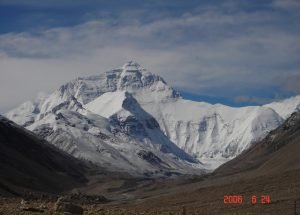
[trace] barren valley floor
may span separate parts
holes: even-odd
[[[80,188],[78,192],[90,195],[103,194],[110,200],[106,202],[92,203],[86,202],[79,200],[73,203],[80,206],[84,209],[84,214],[276,214],[295,214],[295,200],[298,200],[296,208],[300,213],[300,170],[294,170],[279,175],[259,176],[260,177],[246,175],[246,173],[223,177],[218,177],[210,176],[191,178],[182,178],[151,181],[152,180],[144,180],[115,178],[114,180],[104,179],[100,180],[96,177],[93,182],[86,187]],[[55,211],[55,207],[56,197],[32,200],[27,198],[30,208],[37,209],[36,212],[30,211],[22,211],[20,207],[21,198],[0,198],[0,214],[6,215],[11,214],[21,215],[34,214],[61,214]],[[243,200],[242,204],[223,204],[224,195],[243,195]],[[271,199],[271,204],[261,204],[259,197],[262,195],[269,195]],[[251,199],[252,194],[258,197],[256,205],[252,205]]]

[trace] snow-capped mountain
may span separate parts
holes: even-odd
[[[78,157],[112,167],[118,170],[123,170],[140,173],[145,172],[157,173],[163,171],[192,172],[197,173],[196,168],[207,168],[212,169],[224,162],[238,155],[253,142],[262,139],[267,133],[280,125],[283,121],[283,116],[293,113],[293,108],[278,113],[275,107],[261,106],[252,107],[234,108],[218,104],[214,105],[202,102],[196,102],[183,99],[178,92],[171,87],[159,76],[151,73],[136,63],[131,61],[119,68],[98,75],[76,79],[63,85],[53,93],[37,102],[30,102],[9,112],[6,116],[16,122],[41,135],[60,148]]]
[[[157,76],[148,78],[149,73],[144,70],[145,74],[145,79],[141,82],[136,82],[137,77],[132,77],[133,74],[139,77],[140,73],[131,72],[130,68],[133,62],[123,67],[124,69],[115,70],[102,75],[85,78],[79,78],[62,86],[53,93],[39,102],[29,102],[9,112],[6,116],[30,130],[45,138],[54,145],[76,157],[93,162],[114,171],[126,171],[132,174],[165,175],[183,173],[193,173],[197,174],[202,173],[204,168],[201,163],[178,147],[165,136],[155,118],[145,111],[131,94],[130,89],[146,88],[156,82],[161,82],[161,78]],[[92,112],[93,107],[100,108],[101,104],[110,111],[109,114],[100,114],[96,112]],[[118,92],[117,97],[114,98],[107,95],[111,90]],[[195,173],[195,168],[199,169]]]
[[[153,174],[161,175],[172,172],[187,173],[191,173],[195,165],[196,166],[202,167],[188,155],[179,149],[172,143],[167,142],[165,145],[167,152],[163,150],[164,146],[162,142],[156,149],[152,146],[156,143],[152,143],[145,135],[144,140],[148,145],[137,139],[124,133],[119,126],[115,126],[107,119],[98,115],[88,112],[84,116],[76,111],[60,110],[55,113],[51,113],[27,127],[40,136],[45,138],[54,145],[80,159],[87,160],[100,165],[111,171],[125,171],[134,174],[140,175],[144,173],[148,175]],[[178,155],[182,152],[182,157],[178,157],[169,150],[168,149],[173,145]]]
[[[252,107],[234,108],[218,104],[214,105],[190,101],[179,98],[178,100],[169,102],[146,104],[143,106],[145,110],[150,112],[155,118],[159,119],[162,129],[171,140],[187,152],[198,158],[202,162],[210,164],[212,168],[228,160],[233,158],[239,154],[253,142],[258,140],[265,136],[270,131],[279,126],[282,122],[281,117],[272,109],[261,107]]]
[[[291,114],[292,113],[300,111],[300,95],[293,97],[279,101],[273,102],[263,106],[271,108],[277,112],[282,118],[287,119]]]

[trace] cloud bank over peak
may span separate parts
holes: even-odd
[[[251,10],[236,1],[231,1],[221,4],[204,5],[170,16],[168,11],[159,11],[156,15],[151,11],[151,19],[145,20],[149,12],[144,8],[139,10],[135,8],[122,11],[119,16],[102,18],[91,15],[88,20],[82,23],[70,26],[45,28],[17,33],[12,32],[0,34],[0,66],[1,70],[0,91],[0,98],[9,106],[15,105],[22,101],[34,97],[38,90],[51,91],[64,82],[75,77],[100,73],[120,65],[129,60],[133,59],[149,70],[162,76],[173,86],[179,90],[201,95],[227,97],[235,101],[240,101],[239,96],[246,96],[250,98],[261,98],[271,99],[279,94],[300,93],[297,87],[290,88],[286,86],[286,82],[276,81],[282,77],[286,80],[299,74],[300,54],[299,23],[292,20],[299,16],[298,11],[290,9],[298,6],[297,1],[291,0],[286,1],[276,0],[257,8],[252,5]],[[292,10],[288,14],[283,10]],[[7,91],[11,93],[7,99]],[[15,83],[15,90],[11,84]]]

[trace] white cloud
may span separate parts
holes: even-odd
[[[138,21],[118,20],[118,22],[110,20],[95,20],[73,27],[55,28],[37,32],[12,33],[0,35],[0,100],[9,106],[13,106],[22,101],[33,98],[39,90],[50,92],[63,83],[75,77],[99,73],[115,67],[131,59],[136,60],[151,71],[160,74],[172,85],[177,88],[203,94],[222,94],[222,96],[238,96],[240,92],[259,87],[274,85],[274,77],[280,76],[283,70],[286,75],[299,65],[300,48],[299,33],[294,26],[281,25],[283,17],[272,11],[245,12],[237,9],[232,13],[228,13],[226,8],[214,8],[208,9],[197,9],[192,13],[177,17],[159,19],[146,24]]]

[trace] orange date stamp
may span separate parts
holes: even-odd
[[[247,200],[245,196],[239,195],[224,195],[224,204],[242,204],[244,200]],[[270,195],[261,195],[259,196],[253,195],[250,197],[250,201],[252,205],[258,204],[269,204],[271,203],[271,199]]]

